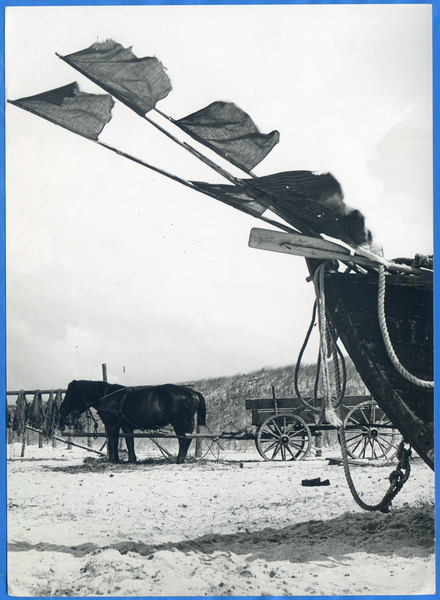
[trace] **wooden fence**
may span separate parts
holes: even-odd
[[[9,418],[7,418],[8,440],[8,444],[12,444],[16,433],[13,427],[13,419],[19,396],[25,400],[27,410],[31,406],[27,401],[26,396],[33,396],[34,401],[38,394],[44,407],[42,395],[56,396],[58,393],[61,397],[66,393],[67,389],[53,389],[49,390],[45,389],[29,390],[6,391],[7,397],[16,396],[17,400],[15,405],[7,404],[7,411],[9,411]],[[24,456],[26,447],[30,442],[32,433],[37,433],[39,447],[43,446],[44,431],[40,428],[29,423],[29,415],[23,415],[24,422],[20,425],[20,430],[18,434],[21,438],[22,445],[21,456]],[[91,438],[87,436],[87,446],[72,441],[72,436],[70,430],[64,438],[56,435],[51,430],[50,438],[55,447],[56,442],[61,442],[69,447],[75,446],[100,455],[105,456],[101,450],[96,450],[92,448]],[[46,402],[46,409],[47,405],[48,399]]]

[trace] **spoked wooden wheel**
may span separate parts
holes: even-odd
[[[344,422],[347,451],[350,457],[357,459],[391,459],[395,457],[398,446],[402,439],[401,435],[375,401],[366,401],[352,408],[347,415]]]
[[[303,460],[310,450],[312,436],[309,428],[305,421],[300,417],[294,414],[286,412],[281,412],[266,419],[261,425],[258,430],[256,444],[259,453],[265,460],[272,461],[276,460],[285,461],[298,461]]]

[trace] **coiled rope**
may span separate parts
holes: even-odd
[[[379,280],[378,303],[378,311],[380,328],[387,351],[389,357],[393,364],[402,376],[414,384],[426,388],[434,388],[434,382],[430,381],[422,380],[409,373],[401,363],[396,355],[390,339],[386,321],[385,310],[385,289],[386,285],[385,268],[382,264],[379,268]]]

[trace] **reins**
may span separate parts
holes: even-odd
[[[82,389],[83,401],[87,411],[94,423],[94,439],[98,439],[97,438],[98,429],[99,425],[92,412],[91,411],[91,407],[93,403],[90,405],[88,404],[83,390]]]

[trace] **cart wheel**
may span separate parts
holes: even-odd
[[[310,450],[312,436],[309,428],[306,422],[300,417],[294,414],[287,412],[281,412],[268,418],[262,423],[257,432],[256,445],[259,453],[266,460],[299,461],[304,459]]]
[[[375,401],[366,401],[352,408],[347,415],[344,421],[345,432],[347,451],[350,457],[354,458],[371,459],[390,459],[394,458],[397,452],[398,446],[402,439],[401,435],[395,427]]]

